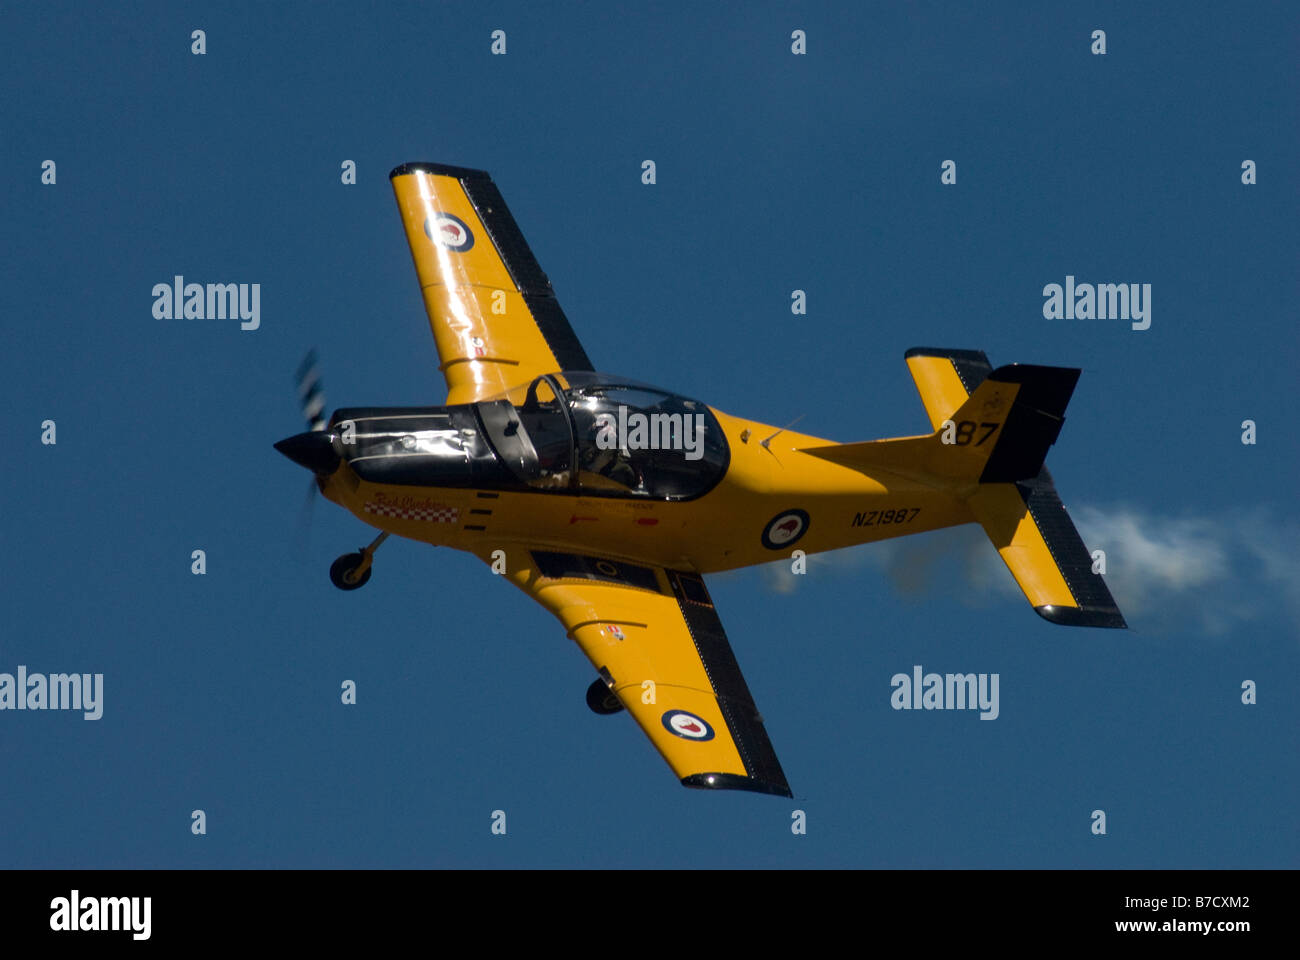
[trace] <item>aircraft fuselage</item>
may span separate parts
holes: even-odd
[[[808,554],[970,522],[973,518],[958,491],[883,472],[872,475],[800,452],[800,448],[825,446],[829,441],[722,413],[701,404],[693,408],[711,431],[710,455],[691,464],[684,451],[667,449],[627,463],[594,463],[604,458],[585,434],[550,430],[535,396],[518,407],[506,400],[446,407],[339,409],[326,434],[315,442],[321,452],[327,442],[338,455],[332,470],[324,451],[315,466],[322,493],[373,527],[402,537],[469,551],[487,559],[496,545],[525,542],[545,549],[619,558],[705,573],[792,558],[796,550]]]

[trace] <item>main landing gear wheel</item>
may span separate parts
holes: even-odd
[[[374,553],[390,534],[383,532],[368,546],[355,553],[346,554],[336,559],[330,569],[330,580],[337,588],[347,591],[358,589],[367,583],[372,573],[372,562]]]
[[[589,686],[586,695],[586,701],[589,708],[598,715],[611,715],[621,711],[625,708],[603,679],[598,679]]]
[[[332,563],[329,574],[332,583],[338,588],[346,591],[358,589],[366,584],[371,577],[372,569],[367,556],[361,552],[342,555]]]

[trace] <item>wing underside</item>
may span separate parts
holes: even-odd
[[[391,171],[390,176],[448,389],[448,404],[471,402],[497,395],[540,374],[564,370],[591,370],[591,364],[541,269],[491,177],[484,171],[427,163],[407,163]]]
[[[791,791],[702,578],[694,573],[640,565],[618,560],[513,546],[506,548],[507,576],[558,618],[603,679],[686,787],[748,790],[789,797]]]

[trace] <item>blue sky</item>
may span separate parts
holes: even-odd
[[[118,11],[57,4],[11,9],[1,47],[0,157],[6,178],[4,576],[0,671],[103,672],[104,716],[0,711],[0,867],[687,866],[1296,867],[1300,650],[1293,387],[1297,365],[1296,12],[1292,5],[942,4],[647,5],[616,15],[603,4],[486,4],[135,5]],[[823,556],[798,581],[761,569],[711,578],[713,596],[797,799],[683,790],[627,717],[596,718],[582,700],[594,671],[549,615],[466,555],[390,540],[366,589],[346,595],[328,584],[329,561],[371,539],[371,530],[329,503],[318,503],[303,537],[304,474],[270,446],[300,428],[291,375],[308,346],[320,350],[330,406],[440,403],[446,394],[386,173],[406,160],[477,166],[492,172],[596,366],[704,399],[722,410],[844,441],[921,433],[927,421],[901,356],[915,344],[984,349],[993,361],[1078,365],[1084,371],[1049,466],[1087,542],[1107,549],[1109,580],[1132,631],[1068,630],[1036,618],[977,529],[961,529]],[[1000,674],[1001,715],[891,710],[889,678],[913,668]],[[1119,320],[1044,320],[1042,287],[1065,279],[1152,284],[1152,327],[1138,333]],[[153,318],[151,288],[179,273],[196,282],[260,282],[262,324]],[[507,31],[507,55],[489,55],[491,30]],[[790,314],[791,290],[807,291],[808,315]],[[339,704],[342,680],[357,681],[357,706]],[[808,835],[791,835],[791,810],[807,811]],[[807,31],[807,56],[790,54],[793,29]],[[208,574],[190,575],[193,549],[206,550]],[[507,811],[507,836],[489,833],[494,809]],[[190,834],[193,809],[207,812],[207,836]],[[1106,810],[1107,836],[1091,835],[1092,810]],[[342,161],[357,162],[357,185],[339,184]],[[1106,30],[1107,55],[1090,54],[1092,30]],[[957,162],[957,184],[940,185],[940,163]],[[189,53],[193,29],[206,30],[207,54]],[[57,445],[40,444],[44,419],[56,420]],[[1240,443],[1242,420],[1257,422],[1258,443]],[[1242,681],[1257,682],[1258,704],[1241,704]],[[657,162],[657,184],[639,182],[644,159]],[[1256,161],[1258,184],[1241,184],[1243,160]],[[57,162],[57,184],[39,182],[45,159]]]

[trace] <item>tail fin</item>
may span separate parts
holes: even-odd
[[[979,478],[981,483],[1011,482],[1036,477],[1041,469],[1049,448],[1057,439],[1064,421],[1064,413],[1081,372],[1077,369],[1015,364],[993,370],[971,396],[951,417],[952,431],[958,443],[969,424],[977,424],[968,431],[974,442],[988,433],[994,443]]]
[[[802,448],[804,452],[863,471],[884,470],[911,478],[976,483],[1010,482],[1035,478],[1062,427],[1064,412],[1080,372],[1076,369],[1013,364],[990,370],[982,352],[951,351],[958,358],[943,357],[940,364],[914,365],[909,351],[909,363],[936,432],[928,436]],[[931,354],[924,357],[927,362],[938,359]]]
[[[979,470],[979,485],[967,503],[1037,613],[1052,622],[1065,625],[1122,628],[1127,626],[1100,574],[1093,573],[1092,559],[1059,497],[1043,459],[1061,431],[1066,408],[1079,377],[1080,370],[1015,364],[992,370],[983,352],[919,348],[907,351],[906,360],[935,430],[940,431],[946,424],[965,454],[967,475],[977,466],[981,442],[995,442]]]
[[[982,352],[917,348],[907,351],[906,360],[936,433],[928,436],[807,448],[802,451],[864,471],[884,470],[925,482],[954,483],[1037,613],[1052,622],[1066,625],[1123,628],[1126,624],[1101,576],[1092,572],[1093,560],[1060,500],[1043,460],[1063,426],[1064,412],[1080,375],[1079,369],[1010,364],[993,370]]]
[[[1017,364],[991,369],[984,352],[914,347],[904,355],[933,426],[946,446],[957,448],[948,452],[959,456],[965,468],[959,473],[970,476],[976,467],[979,483],[1008,482],[1036,477],[1048,451],[1058,435],[1080,370]]]

